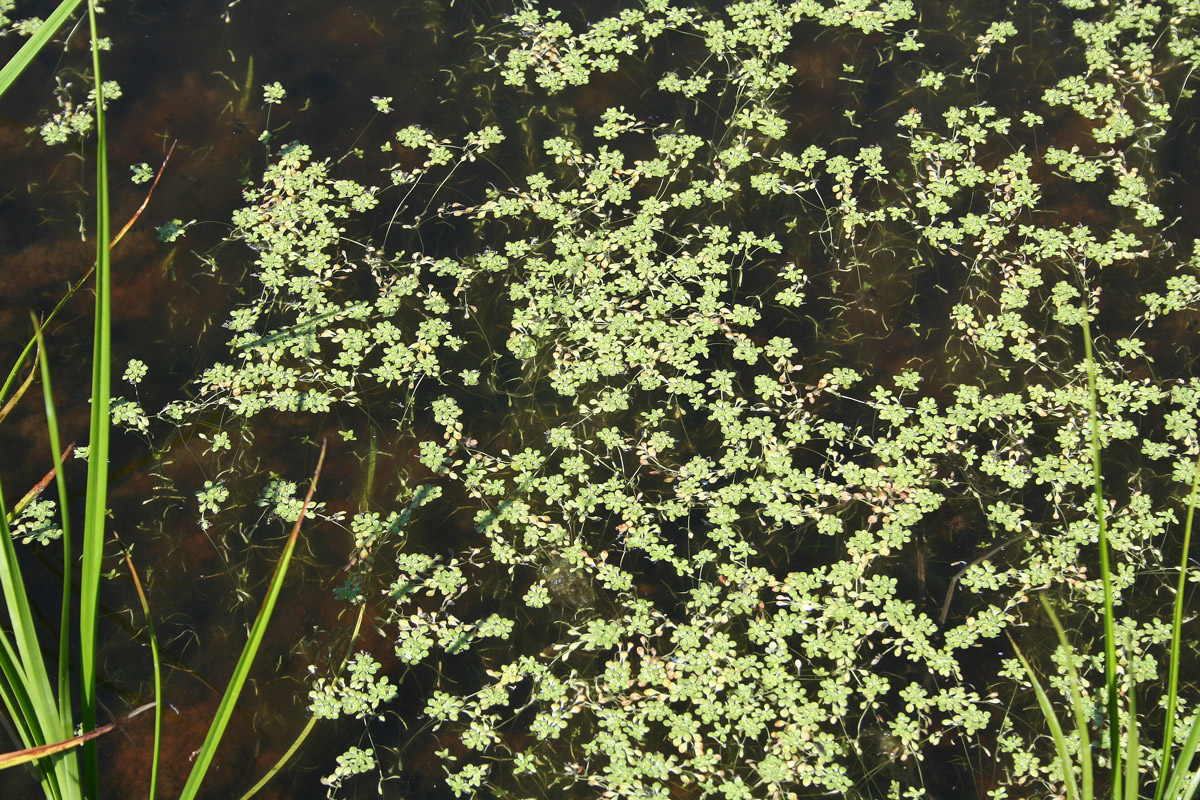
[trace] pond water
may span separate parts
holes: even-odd
[[[133,164],[166,165],[146,209],[114,252],[114,372],[136,357],[151,367],[135,396],[151,415],[171,402],[189,404],[183,425],[156,416],[146,432],[115,435],[111,523],[146,581],[166,667],[162,797],[179,793],[291,526],[280,511],[296,486],[263,495],[271,479],[305,487],[323,439],[331,444],[318,495],[321,520],[305,528],[281,603],[201,797],[240,796],[289,749],[309,719],[309,691],[351,651],[370,653],[399,694],[375,713],[320,723],[259,797],[455,797],[444,774],[495,763],[477,797],[827,796],[836,782],[799,765],[848,761],[846,797],[880,797],[922,785],[932,798],[975,798],[1012,781],[1009,796],[1041,796],[1035,779],[1011,780],[1015,737],[1026,736],[1047,754],[1031,692],[999,674],[1012,652],[1004,626],[1050,671],[1054,632],[1030,597],[1051,586],[1084,652],[1097,654],[1092,540],[1085,539],[1087,484],[1070,470],[1085,452],[1082,401],[1050,394],[1082,383],[1080,338],[1060,309],[1110,251],[1084,244],[1023,251],[1044,230],[1136,231],[1146,252],[1103,274],[1102,347],[1114,430],[1105,458],[1132,620],[1170,619],[1163,575],[1179,562],[1179,526],[1152,529],[1153,512],[1179,507],[1180,467],[1150,458],[1191,455],[1196,406],[1186,397],[1133,400],[1139,386],[1184,387],[1195,373],[1196,297],[1150,327],[1139,294],[1158,290],[1190,260],[1199,171],[1188,73],[1148,32],[1121,28],[1121,48],[1151,40],[1146,58],[1168,63],[1139,89],[1111,74],[1137,119],[1106,148],[1081,115],[1046,102],[1044,93],[1087,61],[1075,24],[1110,12],[1061,4],[924,2],[884,31],[855,24],[887,4],[846,4],[841,23],[798,22],[772,56],[789,77],[758,99],[741,55],[720,59],[696,29],[682,25],[559,94],[501,84],[496,52],[528,49],[527,71],[567,75],[568,45],[531,22],[516,34],[502,2],[266,2],[111,5],[104,75],[122,86],[108,116],[115,228],[135,214],[149,187],[126,179]],[[392,308],[402,340],[429,320],[452,319],[460,347],[429,340],[446,376],[420,373],[421,341],[399,375],[376,381],[365,365],[342,395],[319,348],[278,358],[309,365],[299,382],[348,400],[316,414],[266,409],[243,425],[235,411],[255,390],[197,382],[208,367],[306,336],[288,315],[315,311],[281,302],[230,355],[230,314],[258,303],[266,245],[230,216],[305,169],[300,160],[265,185],[259,178],[290,140],[306,143],[337,179],[400,185],[347,222],[333,253],[362,268],[304,278],[344,303],[375,303],[397,275],[420,275],[410,298]],[[89,266],[91,142],[46,147],[35,134],[62,85],[82,96],[83,31],[39,59],[2,100],[0,136],[0,363],[12,364],[29,334],[28,310],[45,315]],[[148,700],[151,687],[145,623],[114,543],[101,632],[105,721]],[[63,439],[87,439],[91,296],[81,291],[49,331]],[[19,496],[48,470],[42,416],[28,397],[0,427],[6,496]],[[146,714],[100,741],[105,795],[138,798],[146,793],[151,722]],[[408,189],[425,149],[396,136],[412,124],[455,142],[488,124],[505,129],[505,143]],[[50,549],[27,560],[47,631],[62,582]],[[350,747],[373,748],[379,767],[330,789],[335,759]],[[612,740],[673,760],[624,783]],[[743,184],[676,202],[708,163]],[[658,82],[668,73],[701,75],[712,67],[720,87],[689,96]],[[624,236],[651,197],[675,210],[653,233]],[[776,746],[802,729],[777,781],[754,742]],[[3,797],[37,796],[33,774],[12,770],[0,776]],[[196,494],[210,480],[229,490],[219,514],[197,515]],[[542,142],[556,135],[584,140],[586,155],[551,160]],[[736,255],[712,228],[776,236]],[[574,25],[617,13],[610,2],[559,8]],[[697,136],[700,166],[663,148],[668,135]],[[433,720],[435,693],[462,697],[463,719]],[[1098,181],[1065,176],[1079,147],[1102,170]],[[617,106],[636,122],[610,137],[590,132]],[[578,194],[554,198],[526,176],[541,170]],[[547,267],[487,273],[496,252]],[[737,169],[758,158],[771,169],[762,191]],[[731,126],[728,119],[761,101],[780,113]],[[728,19],[770,18],[763,3],[728,6]],[[791,692],[821,697],[823,719],[807,719]],[[510,188],[515,211],[486,208],[489,191]],[[786,160],[820,146],[827,171]],[[750,765],[757,776],[741,796],[727,784]],[[292,199],[286,192],[255,207],[263,220]],[[1147,108],[1167,96],[1171,121],[1157,125]],[[1017,33],[985,42],[989,25],[1006,19]],[[940,698],[918,714],[902,689]],[[155,233],[173,219],[188,229],[173,243]],[[587,160],[617,139],[623,161]],[[262,86],[279,82],[287,99],[264,105]],[[968,705],[993,715],[966,735]],[[964,236],[929,234],[951,219],[971,230]],[[951,433],[908,426],[918,411]],[[467,719],[477,719],[490,747],[473,745]],[[703,348],[671,337],[672,328],[706,338]],[[688,677],[730,670],[729,686]],[[642,167],[656,156],[668,160],[667,178]],[[1143,224],[1149,196],[1167,220]],[[908,29],[920,31],[921,50],[899,46]],[[330,321],[323,342],[354,338]],[[941,650],[958,653],[953,668],[937,672]],[[582,243],[562,244],[570,214]],[[896,720],[914,714],[915,746]],[[1144,338],[1138,359],[1116,341]],[[790,280],[805,302],[778,300]],[[513,629],[488,638],[494,614]],[[1163,646],[1146,632],[1137,656]],[[607,181],[626,190],[597,201]],[[748,397],[736,413],[717,401]],[[945,211],[928,199],[945,187]]]
[[[246,248],[213,270],[201,258],[223,240],[243,185],[265,164],[264,146],[255,140],[266,123],[260,84],[281,81],[310,101],[309,110],[289,117],[286,133],[332,152],[344,153],[364,132],[370,95],[394,95],[405,121],[450,117],[438,100],[445,81],[440,65],[452,63],[450,36],[466,22],[466,12],[425,2],[382,2],[333,7],[326,3],[244,4],[141,2],[107,12],[103,25],[115,44],[104,69],[125,93],[109,114],[114,231],[134,214],[148,190],[129,181],[129,166],[148,161],[155,170],[175,146],[146,211],[114,252],[114,370],[134,356],[156,366],[138,393],[148,409],[177,395],[223,347],[213,330],[235,301],[252,252]],[[111,502],[116,532],[133,548],[156,614],[167,667],[162,797],[177,794],[212,717],[279,550],[278,529],[259,525],[251,543],[225,543],[226,532],[202,532],[192,514],[151,501],[161,485],[143,439],[116,434]],[[45,53],[4,98],[2,181],[10,189],[2,201],[0,349],[5,364],[13,363],[29,330],[28,312],[48,313],[91,263],[90,245],[80,240],[78,215],[90,216],[93,200],[84,188],[91,153],[47,146],[24,129],[45,119],[39,111],[52,105],[56,70],[85,68],[85,33],[75,32],[69,54]],[[307,666],[329,656],[325,648],[341,648],[354,624],[328,590],[348,558],[345,548],[325,549],[309,541],[289,590],[202,797],[244,792],[283,753],[306,722]],[[106,624],[101,634],[106,676],[105,706],[112,715],[147,700],[150,661],[147,648],[129,637],[146,633],[127,576],[120,573],[105,586]],[[91,295],[85,291],[60,316],[49,340],[63,436],[81,442],[87,438]],[[152,724],[147,713],[101,745],[107,797],[145,795]],[[8,495],[36,482],[46,470],[46,438],[37,404],[25,401],[2,428]],[[294,763],[300,770],[280,779],[259,797],[323,797],[331,750],[344,736],[319,729]],[[323,476],[327,488],[356,502],[357,462],[344,462]],[[199,221],[177,246],[158,242],[154,228],[180,215]],[[11,769],[0,780],[3,797],[34,796],[30,775]],[[32,584],[57,582],[57,569],[33,563]],[[396,745],[407,737],[396,723],[379,736]],[[294,440],[281,430],[277,449],[287,458]],[[362,644],[380,638],[366,625]],[[56,596],[50,588],[41,598],[48,608]],[[405,788],[422,783],[419,774],[404,780]],[[256,528],[256,517],[246,514],[245,529]],[[155,445],[171,452],[170,438]]]

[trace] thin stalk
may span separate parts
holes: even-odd
[[[1167,699],[1166,719],[1161,754],[1161,762],[1154,800],[1163,800],[1170,770],[1175,718],[1177,709],[1182,617],[1188,567],[1188,557],[1196,505],[1200,496],[1200,456],[1197,457],[1185,520],[1181,561],[1174,599]],[[1176,763],[1176,770],[1189,768],[1191,761],[1190,754],[1185,761],[1181,753],[1180,761]]]
[[[1060,644],[1064,651],[1070,697],[1075,724],[1081,763],[1082,781],[1082,797],[1086,800],[1093,800],[1094,795],[1093,784],[1093,772],[1086,706],[1080,690],[1081,683],[1072,657],[1075,651],[1071,646],[1061,622],[1049,602],[1044,595],[1040,595],[1039,599],[1056,632]]]
[[[63,0],[57,7],[18,51],[0,70],[0,97],[4,94],[11,85],[24,71],[36,56],[77,8],[83,0]]]
[[[1067,800],[1081,800],[1080,791],[1075,777],[1073,763],[1066,742],[1066,738],[1047,694],[1032,667],[1015,641],[1010,636],[1009,640],[1032,685],[1040,708],[1051,730],[1051,734],[1060,768],[1063,774],[1065,792]]]
[[[52,686],[33,622],[29,599],[8,524],[8,515],[0,488],[0,576],[12,638],[0,631],[0,670],[4,677],[3,701],[26,749],[32,748],[43,755],[34,761],[44,793],[49,797],[63,800],[80,797],[78,763],[72,754],[57,755],[53,749],[43,749],[72,736],[71,708],[67,681],[65,643],[69,645],[69,634],[60,635],[58,691]],[[58,460],[57,427],[46,358],[40,358],[40,366],[43,382],[43,394],[60,497],[65,522],[66,495]],[[44,352],[40,329],[34,326],[40,352]],[[69,554],[69,545],[64,543],[65,552]],[[69,625],[69,614],[62,624]],[[63,563],[69,571],[69,560]]]
[[[31,368],[25,380],[12,397],[8,399],[0,409],[0,423],[5,419],[32,384],[33,377],[38,372],[37,363],[40,353],[35,355],[35,364]],[[8,379],[0,390],[0,401],[6,396],[10,385],[18,373],[22,362],[27,354],[28,347],[11,371]]]
[[[31,608],[8,524],[8,515],[0,490],[0,576],[13,639],[0,634],[0,672],[4,674],[3,701],[23,743],[39,755],[33,758],[43,790],[49,798],[81,798],[78,762],[72,753],[60,753],[53,743],[71,738],[73,730],[68,674],[69,613],[65,608],[61,623],[57,692],[51,682],[32,620]],[[43,384],[43,396],[55,469],[64,529],[64,570],[70,572],[69,522],[66,515],[67,499],[60,461],[57,420],[52,398],[52,387],[47,359],[38,358]],[[45,352],[44,341],[35,320],[35,340],[40,354]],[[64,596],[69,604],[69,580],[64,585]],[[49,483],[49,474],[39,485]]]
[[[376,474],[378,450],[377,445],[377,435],[372,425],[370,435],[367,462],[366,478],[359,504],[359,510],[364,513],[368,511]]]
[[[248,790],[238,800],[248,800],[256,794],[287,764],[314,729],[317,720],[316,716],[311,716],[304,727],[293,742],[270,769]],[[344,654],[338,668],[339,674],[348,661],[358,637],[364,617],[366,604],[360,606],[355,626]]]
[[[263,776],[248,790],[238,800],[249,800],[270,782],[273,778],[291,759],[314,729],[318,718],[311,717],[289,747]],[[370,435],[366,477],[359,503],[359,509],[363,512],[367,511],[375,477],[378,454],[376,432],[372,426]],[[344,653],[335,672],[340,675],[351,655],[360,632],[366,609],[365,605],[360,605],[354,628]]]
[[[1193,719],[1187,740],[1179,753],[1179,757],[1171,776],[1166,792],[1167,797],[1171,800],[1178,798],[1189,800],[1194,797],[1200,784],[1200,768],[1189,775],[1189,769],[1200,745],[1200,715]],[[1188,787],[1184,789],[1184,780],[1188,781]]]
[[[1129,800],[1138,800],[1140,786],[1140,774],[1139,765],[1140,761],[1139,728],[1137,716],[1136,686],[1134,682],[1130,679],[1128,694],[1128,718],[1126,737],[1124,766],[1125,770],[1124,799]],[[1114,724],[1110,735],[1116,736],[1116,725]]]
[[[63,473],[62,452],[56,410],[53,400],[52,383],[42,329],[37,320],[32,314],[38,351],[43,356],[38,359],[41,374],[47,429],[54,468],[53,472],[59,503],[62,532],[61,538],[63,579],[58,644],[57,700],[60,716],[60,730],[72,731],[73,721],[69,673],[71,632],[71,584],[70,577],[73,567],[71,530],[68,509],[69,498]]]
[[[96,101],[96,251],[96,290],[89,448],[80,594],[81,720],[84,732],[95,728],[96,708],[97,650],[99,609],[99,587],[104,544],[107,495],[111,388],[111,274],[109,252],[110,229],[108,187],[106,126],[96,7],[95,0],[87,0]],[[94,799],[99,797],[99,768],[95,743],[87,742],[83,749],[85,794]]]
[[[153,619],[146,594],[138,573],[133,563],[130,552],[122,544],[122,551],[146,620],[153,667],[154,691],[154,704],[155,709],[153,743],[151,757],[150,785],[148,794],[149,800],[156,800],[161,744],[162,720],[162,677],[161,662]]]
[[[1118,725],[1118,695],[1116,681],[1116,655],[1114,622],[1115,618],[1108,541],[1105,518],[1102,483],[1096,380],[1096,372],[1088,317],[1089,311],[1085,300],[1082,319],[1088,385],[1090,441],[1094,481],[1093,490],[1094,504],[1097,523],[1101,579],[1103,588],[1104,610],[1105,682],[1107,694],[1108,721],[1113,731],[1110,735],[1109,742],[1113,798],[1120,800],[1122,795],[1122,755],[1119,739],[1113,726]]]
[[[118,719],[84,734],[69,739],[19,751],[0,754],[0,770],[6,769],[43,758],[69,750],[118,728],[126,722],[154,706],[154,703],[147,703],[137,708]]]
[[[190,775],[180,796],[180,800],[194,800],[202,784],[249,673],[254,659],[260,647],[283,584],[305,515],[314,495],[326,452],[326,445],[323,441],[316,467],[298,518],[293,527],[270,582],[263,604],[252,628],[248,640],[236,665],[213,721],[197,755]]]

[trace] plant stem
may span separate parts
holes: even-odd
[[[90,434],[80,593],[81,720],[84,732],[95,728],[96,708],[97,630],[99,614],[99,585],[104,544],[107,497],[111,379],[110,370],[111,348],[111,275],[109,253],[110,230],[103,81],[101,69],[96,5],[95,0],[89,0],[88,8],[96,101],[96,161],[97,213],[95,234],[96,248],[96,289]],[[83,756],[85,795],[93,800],[99,797],[97,752],[94,741],[84,745]]]
[[[1094,507],[1098,529],[1098,539],[1101,579],[1103,589],[1104,611],[1105,681],[1107,692],[1107,706],[1110,729],[1109,743],[1111,770],[1112,795],[1115,800],[1122,800],[1122,755],[1118,733],[1119,725],[1114,620],[1114,606],[1110,568],[1109,547],[1106,527],[1102,484],[1096,378],[1097,367],[1094,360],[1089,321],[1089,309],[1085,298],[1082,319],[1088,387],[1090,442],[1094,483],[1093,488]]]

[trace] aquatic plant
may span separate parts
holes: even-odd
[[[748,1],[707,10],[648,0],[594,21],[528,4],[497,25],[466,29],[486,54],[454,83],[467,132],[397,124],[377,187],[347,178],[345,164],[262,133],[272,161],[244,193],[227,245],[212,262],[253,260],[253,278],[227,322],[229,357],[203,370],[191,393],[152,416],[131,400],[113,406],[114,421],[141,432],[161,423],[197,433],[162,456],[204,463],[207,477],[184,492],[206,529],[229,524],[230,507],[258,507],[289,523],[304,513],[294,476],[259,470],[255,439],[282,419],[337,420],[345,447],[369,465],[359,510],[310,509],[344,534],[348,565],[334,593],[360,621],[368,618],[389,637],[389,649],[313,665],[310,714],[364,732],[324,778],[332,796],[366,773],[397,774],[409,752],[380,753],[369,733],[399,695],[420,690],[449,786],[457,795],[647,797],[970,796],[1047,796],[1087,784],[1147,797],[1150,778],[1190,770],[1197,700],[1177,672],[1195,648],[1183,635],[1190,565],[1176,510],[1195,480],[1199,391],[1190,344],[1145,332],[1182,329],[1200,301],[1200,253],[1175,223],[1161,150],[1174,141],[1200,51],[1195,4],[1181,0],[923,9],[903,0]],[[272,82],[263,101],[285,114],[288,92]],[[1182,796],[1187,787],[1158,780],[1153,796]],[[396,468],[376,480],[382,441]],[[1034,598],[1054,597],[1053,632]],[[1077,736],[1062,736],[1057,717],[1076,718]],[[1098,482],[1106,469],[1114,492],[1101,503]],[[388,97],[363,108],[395,115]],[[1107,746],[1091,752],[1089,726]]]
[[[112,276],[109,252],[145,207],[113,238],[110,234],[105,99],[111,85],[101,80],[100,51],[104,49],[97,31],[97,3],[88,1],[92,65],[92,103],[82,112],[88,123],[71,125],[79,134],[94,131],[96,143],[96,261],[86,277],[95,276],[95,323],[93,340],[90,431],[87,448],[61,447],[44,329],[48,321],[31,316],[35,335],[10,370],[0,392],[2,420],[31,386],[35,370],[41,379],[53,468],[17,505],[10,516],[0,490],[0,578],[8,626],[0,631],[0,692],[11,728],[25,749],[0,756],[0,769],[32,762],[46,798],[99,798],[101,771],[94,740],[152,707],[156,712],[149,795],[156,796],[161,724],[161,682],[159,656],[147,600],[128,552],[125,557],[148,621],[154,666],[155,699],[105,725],[96,726],[98,667],[97,657],[100,578],[106,527],[110,427],[113,423],[144,429],[147,422],[134,401],[111,400]],[[194,753],[195,763],[179,797],[185,800],[197,796],[269,624],[305,513],[310,505],[324,457],[323,447],[308,493],[296,511],[293,529],[280,557],[260,611],[202,746]],[[28,590],[13,540],[46,542],[53,539],[61,541],[63,585],[54,674],[47,668]],[[32,59],[75,11],[81,0],[63,0],[47,20],[27,23],[30,39],[0,70],[0,95],[18,78]],[[75,569],[63,461],[72,450],[88,458],[81,569]],[[72,698],[70,653],[78,651],[79,699]],[[136,384],[144,374],[146,365],[133,361],[123,377]],[[37,499],[52,479],[57,486],[58,504]],[[31,352],[36,363],[24,383],[15,383]],[[73,648],[72,608],[78,602],[78,639]],[[80,576],[77,596],[72,584],[74,574]]]
[[[919,796],[928,782],[973,779],[999,798],[1069,785],[1081,764],[1046,755],[1023,701],[1027,676],[1002,637],[1036,621],[1029,598],[1051,593],[1074,625],[1076,682],[1052,678],[1051,708],[1097,701],[1090,676],[1103,665],[1083,622],[1106,602],[1133,608],[1109,637],[1132,693],[1156,690],[1156,655],[1173,636],[1150,600],[1176,547],[1171,482],[1191,485],[1197,385],[1139,330],[1194,308],[1197,256],[1180,263],[1154,160],[1196,61],[1195,11],[1185,4],[1082,3],[972,23],[978,32],[930,30],[909,3],[737,3],[709,12],[653,0],[584,26],[530,5],[487,32],[492,72],[475,77],[475,131],[455,140],[414,125],[396,131],[386,190],[339,178],[302,143],[285,145],[234,217],[235,239],[253,247],[258,290],[229,320],[231,359],[205,371],[196,398],[166,408],[170,421],[226,412],[228,436],[251,442],[258,415],[391,408],[384,436],[409,443],[419,467],[393,478],[402,504],[355,515],[346,530],[359,568],[341,592],[355,605],[379,592],[397,659],[415,668],[487,676],[472,687],[448,681],[430,695],[425,712],[459,744],[440,750],[452,790],[514,796],[575,790],[610,796]],[[1088,320],[1103,332],[1095,358],[1096,446],[1127,476],[1106,511],[1111,562],[1101,575],[1090,565],[1100,531],[1089,500],[1098,468],[1088,436],[1091,396],[1080,331]],[[806,126],[792,105],[804,47],[820,40],[835,74],[825,102],[847,114]],[[1065,26],[1078,43],[1054,63],[1060,77],[1038,97],[1010,98],[990,90],[993,75],[1030,73],[1023,49],[1042,49]],[[373,683],[321,677],[313,690],[313,714],[374,717]],[[1193,706],[1183,699],[1169,714],[1116,709],[1096,724],[1186,731]],[[342,236],[348,222],[387,201],[396,209],[380,244]],[[468,549],[451,558],[431,551],[418,532],[425,515],[456,527]],[[646,88],[623,105],[591,104],[588,89],[616,80]],[[377,752],[356,749],[329,782],[381,766]],[[504,165],[508,188],[486,188],[470,175],[474,164]],[[435,225],[463,232],[476,247],[430,245]],[[904,101],[873,107],[868,85],[889,82]],[[923,765],[948,742],[969,766]],[[1081,189],[1093,192],[1099,209],[1082,217],[1069,201]],[[516,592],[494,610],[488,588],[498,577]],[[237,468],[235,455],[212,451],[213,473]],[[986,772],[982,748],[994,750],[1001,771]],[[534,108],[523,121],[504,116],[509,107]],[[478,200],[444,199],[447,185]],[[1145,762],[1156,770],[1175,742]],[[1138,287],[1103,298],[1100,286]]]
[[[109,419],[110,279],[108,246],[109,226],[102,84],[94,4],[88,4],[96,98],[95,112],[97,148],[96,265],[96,296],[90,443],[94,459],[89,465],[79,595],[80,723],[85,733],[96,728],[96,628],[100,558],[104,537]],[[74,738],[74,703],[70,694],[69,665],[72,595],[70,580],[64,580],[55,678],[48,672],[34,625],[29,599],[9,528],[7,511],[0,497],[0,576],[11,635],[6,631],[0,638],[2,679],[0,690],[9,719],[26,748],[44,747]],[[96,795],[96,763],[94,743],[80,739],[84,749],[82,765],[70,750],[35,761],[43,792],[52,799]],[[35,319],[35,331],[39,341],[37,353],[43,384],[53,467],[61,507],[64,576],[74,571],[57,424],[50,392],[50,379],[40,325]],[[64,0],[0,72],[0,93],[6,90],[79,4],[78,0]],[[2,394],[7,395],[22,367],[23,356],[11,369]]]
[[[1109,719],[1121,720],[1123,734],[1119,738],[1113,729],[1108,732],[1111,795],[1115,798],[1136,798],[1141,796],[1143,752],[1141,748],[1135,686],[1123,686],[1117,663],[1117,638],[1111,578],[1096,404],[1095,375],[1090,327],[1085,313],[1082,324],[1090,396],[1089,423],[1101,581],[1104,585],[1104,684],[1107,694],[1104,710]],[[1192,798],[1200,787],[1200,769],[1191,769],[1200,741],[1200,717],[1194,717],[1179,748],[1172,736],[1178,699],[1182,620],[1189,548],[1200,487],[1200,467],[1191,482],[1181,549],[1183,557],[1173,605],[1168,682],[1162,704],[1168,714],[1160,750],[1147,761],[1159,764],[1153,797]],[[1076,749],[1069,747],[1051,702],[1024,653],[1014,644],[1016,655],[1034,688],[1040,708],[1051,731],[1064,782],[1064,793],[1073,800],[1090,800],[1095,796],[1087,703],[1083,701],[1073,648],[1059,619],[1044,594],[1039,598],[1056,631],[1063,654],[1071,707],[1075,720]],[[1120,701],[1121,695],[1129,696],[1124,709]]]

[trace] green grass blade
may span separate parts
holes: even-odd
[[[161,747],[162,709],[162,683],[161,662],[153,619],[145,592],[129,551],[122,546],[124,557],[132,579],[146,620],[153,665],[155,718],[151,763],[150,785],[148,795],[150,800],[156,799]]]
[[[62,541],[63,575],[70,576],[73,567],[67,493],[61,462],[61,448],[56,412],[52,397],[52,385],[42,328],[31,314],[34,325],[34,337],[40,356],[37,360],[43,387],[43,401],[60,510],[60,519],[63,531]],[[57,723],[52,730],[47,730],[44,725],[40,742],[26,742],[27,746],[46,748],[52,740],[70,737],[73,730],[73,723],[69,676],[71,582],[69,578],[63,581],[55,704],[57,711]],[[55,760],[54,772],[60,784],[59,795],[69,797],[79,797],[78,762],[74,753],[66,753]],[[49,691],[49,676],[45,675],[45,688]],[[35,664],[31,669],[38,670]]]
[[[1197,789],[1200,785],[1200,768],[1192,773],[1191,766],[1200,745],[1200,713],[1193,720],[1189,731],[1189,735],[1180,751],[1165,792],[1165,797],[1174,800],[1178,798],[1189,800],[1195,796]],[[1189,786],[1184,790],[1183,783],[1190,778]]]
[[[1068,800],[1081,800],[1073,764],[1063,731],[1048,697],[1030,664],[1020,649],[1010,637],[1010,642],[1032,685],[1040,708],[1050,728],[1061,770],[1063,774]]]
[[[80,584],[81,721],[85,732],[94,728],[96,719],[97,627],[99,616],[99,587],[105,532],[108,475],[111,374],[111,275],[109,255],[110,230],[104,101],[95,0],[89,0],[88,7],[93,63],[93,78],[96,97],[96,161],[97,215],[95,232],[96,250],[96,291],[89,451]],[[88,742],[83,748],[85,792],[90,799],[99,797],[97,752],[94,742]]]
[[[64,23],[79,6],[82,0],[62,0],[58,6],[18,51],[0,70],[0,97],[4,94],[11,85],[24,71],[30,63]]]
[[[1104,630],[1106,703],[1110,725],[1117,725],[1118,708],[1116,668],[1115,617],[1102,483],[1096,379],[1097,368],[1094,359],[1089,320],[1089,309],[1085,300],[1081,324],[1083,331],[1088,387],[1090,442],[1094,478],[1093,489],[1094,508],[1098,530],[1098,542],[1104,611],[1103,618]],[[1113,796],[1119,800],[1121,788],[1122,756],[1119,737],[1112,735],[1109,743]],[[1090,766],[1090,758],[1086,763]]]
[[[27,692],[24,691],[25,682],[24,675],[13,645],[6,632],[0,628],[0,696],[8,713],[8,717],[16,726],[20,741],[25,742],[27,737],[21,732],[25,730],[26,720],[35,719]]]
[[[38,733],[40,725],[28,691],[26,677],[12,643],[6,633],[0,628],[0,694],[18,740],[25,746],[32,746],[34,742],[47,737]],[[56,766],[44,761],[38,761],[34,766],[45,797],[61,799],[62,793],[59,788],[59,775]]]
[[[12,636],[12,643],[4,636],[3,657],[0,661],[8,686],[23,713],[13,719],[26,746],[40,746],[71,735],[69,726],[64,732],[55,693],[51,685],[39,644],[26,589],[7,520],[7,512],[0,487],[0,582]],[[73,774],[72,763],[69,759],[60,757],[47,764],[38,761],[39,774],[44,790],[54,798],[64,797],[63,790],[69,791]]]
[[[1196,795],[1198,789],[1200,789],[1200,770],[1197,770],[1192,776],[1192,778],[1188,785],[1181,795],[1179,800],[1192,800]]]
[[[1136,688],[1131,679],[1129,689],[1129,704],[1124,763],[1124,790],[1123,797],[1127,800],[1137,800],[1139,796],[1140,780],[1140,773],[1139,728],[1137,715],[1136,694]],[[1112,731],[1111,735],[1115,736],[1117,731],[1116,725],[1112,725]],[[1115,781],[1121,776],[1114,776]]]
[[[1173,742],[1175,718],[1177,711],[1179,668],[1181,659],[1182,621],[1190,547],[1196,505],[1200,500],[1200,456],[1197,457],[1185,520],[1181,562],[1173,606],[1172,631],[1171,637],[1165,726],[1161,752],[1159,775],[1156,787],[1155,800],[1163,800],[1168,776],[1171,769],[1171,754]],[[1190,756],[1178,762],[1185,767],[1192,761]]]
[[[0,387],[0,402],[5,402],[5,411],[13,401],[10,397],[6,402],[9,392],[14,382],[19,374],[21,368],[33,347],[35,343],[32,337],[17,358],[12,367],[5,381]],[[29,373],[29,378],[31,378],[36,368]],[[1,422],[6,414],[0,414],[0,420]]]
[[[1063,627],[1057,615],[1044,595],[1039,595],[1039,600],[1051,621],[1060,643],[1068,657],[1066,661],[1071,704],[1076,726],[1076,734],[1079,740],[1080,764],[1082,775],[1082,800],[1093,800],[1093,774],[1088,725],[1088,710],[1079,689],[1081,683],[1073,662],[1070,656],[1074,653]],[[1119,793],[1120,787],[1116,786],[1120,776],[1119,765],[1114,773],[1114,791]],[[1115,725],[1115,717],[1110,717],[1110,725]],[[1110,738],[1116,739],[1115,732]]]
[[[24,360],[28,353],[29,347],[27,346],[14,365],[5,383],[0,389],[0,400],[5,404],[0,409],[0,422],[2,422],[12,410],[32,384],[33,377],[37,371],[36,363],[20,386],[11,398],[4,400],[12,383],[15,379]],[[14,513],[19,513],[19,509],[14,509]]]
[[[248,790],[243,794],[239,800],[249,800],[270,782],[275,775],[287,764],[314,729],[317,719],[313,715],[289,747],[269,770]],[[354,650],[365,614],[366,606],[360,605],[356,623],[338,668],[338,674],[343,670]]]
[[[193,800],[199,790],[234,709],[261,643],[280,592],[306,511],[312,500],[323,464],[326,448],[323,442],[314,473],[298,518],[294,525],[268,587],[266,596],[212,723],[195,761],[190,775],[180,796],[180,800]]]
[[[27,689],[27,682],[24,671],[14,645],[6,632],[0,628],[0,695],[11,720],[16,727],[20,741],[27,744],[34,739],[30,732],[32,726],[37,726],[37,716]]]
[[[68,507],[68,496],[60,456],[61,450],[59,429],[52,391],[52,383],[42,328],[31,313],[35,329],[35,336],[41,356],[38,360],[42,379],[43,397],[57,492],[59,500],[60,518],[63,533],[61,538],[63,575],[57,678],[58,704],[63,730],[72,730],[73,724],[69,677],[69,666],[71,618],[71,582],[69,578],[73,570],[73,564]]]
[[[248,790],[241,796],[240,800],[248,800],[265,787],[296,753],[314,729],[317,721],[317,717],[310,717],[305,726],[293,741],[289,747],[269,770]]]

